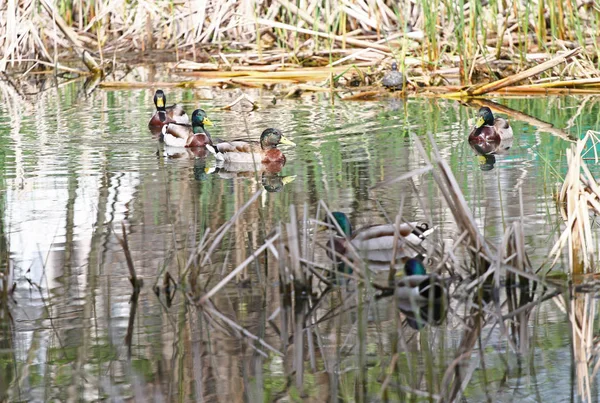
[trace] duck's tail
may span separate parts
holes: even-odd
[[[218,151],[218,149],[213,145],[207,144],[206,147],[210,153],[214,155],[215,159],[219,161],[224,161],[224,157],[222,153]]]
[[[420,240],[423,240],[436,230],[436,226],[430,227],[427,223],[423,222],[415,226],[415,230],[412,233],[420,238]]]

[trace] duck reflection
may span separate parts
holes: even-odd
[[[496,155],[506,154],[508,150],[512,147],[513,141],[513,137],[502,139],[495,139],[480,137],[473,138],[469,138],[469,144],[478,156],[479,168],[483,171],[489,171],[493,169],[496,162]]]
[[[193,147],[189,148],[179,147],[175,147],[164,145],[162,154],[168,164],[179,164],[183,167],[189,168],[191,160],[193,161],[193,175],[195,180],[200,181],[207,180],[211,171],[207,167],[207,161],[206,157],[211,153],[204,147]],[[156,153],[160,156],[160,150]]]
[[[171,160],[175,160],[180,159],[180,160],[191,159],[204,159],[211,153],[204,147],[190,147],[186,148],[182,147],[174,147],[165,145],[163,155],[167,158]]]
[[[286,176],[282,176],[278,174],[263,172],[262,174],[261,181],[262,185],[267,192],[273,193],[280,192],[286,184],[290,183],[294,181],[297,175]]]
[[[235,163],[218,161],[218,164],[214,167],[205,170],[207,173],[212,174],[224,179],[249,178],[253,178],[260,173],[261,184],[267,192],[272,193],[280,192],[286,184],[293,182],[296,177],[295,175],[289,176],[282,176],[280,172],[284,164],[279,162],[269,163],[260,163],[255,165],[247,163]]]

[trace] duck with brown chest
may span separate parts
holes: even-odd
[[[170,123],[189,124],[190,121],[188,116],[180,104],[175,104],[170,106],[166,106],[166,96],[163,91],[159,89],[154,93],[154,102],[156,109],[149,122],[149,128],[160,128],[166,124]]]
[[[205,111],[201,109],[196,109],[192,115],[192,125],[185,125],[174,123],[170,123],[163,126],[162,131],[165,144],[171,147],[204,147],[208,144],[213,143],[210,134],[206,129],[205,126],[212,126],[212,122],[208,118]]]
[[[238,139],[230,141],[223,141],[214,143],[211,147],[207,147],[215,156],[217,160],[236,163],[260,163],[265,164],[276,163],[285,164],[286,158],[282,151],[276,147],[280,144],[295,146],[295,143],[289,140],[277,129],[270,128],[263,131],[259,141],[253,141],[242,139]]]
[[[475,125],[469,133],[469,142],[473,142],[485,140],[485,141],[499,143],[502,141],[513,137],[513,131],[506,119],[495,117],[489,107],[481,107],[478,112],[478,117]]]

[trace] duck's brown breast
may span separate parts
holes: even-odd
[[[207,144],[209,143],[208,138],[205,134],[196,134],[192,136],[191,136],[186,146],[187,147],[203,147]]]
[[[270,149],[265,152],[262,161],[263,163],[276,162],[285,162],[286,158],[284,154],[278,149]]]

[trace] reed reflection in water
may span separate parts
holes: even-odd
[[[511,119],[516,139],[506,154],[497,155],[493,171],[480,171],[476,156],[465,139],[474,110],[446,100],[414,99],[336,104],[333,109],[327,95],[269,102],[274,94],[249,90],[266,108],[254,112],[219,110],[239,95],[236,91],[213,90],[213,100],[199,99],[205,90],[172,90],[171,99],[181,100],[189,111],[201,104],[215,124],[214,135],[226,138],[244,135],[246,123],[252,136],[257,137],[264,127],[277,127],[299,146],[284,150],[289,162],[276,174],[232,173],[194,155],[170,156],[145,126],[153,108],[151,90],[97,91],[82,99],[75,83],[26,101],[3,86],[0,110],[2,236],[0,242],[2,260],[1,361],[0,397],[9,400],[62,400],[135,399],[269,401],[285,399],[329,400],[428,399],[504,400],[515,394],[531,400],[561,400],[571,397],[571,370],[577,368],[576,398],[595,395],[591,325],[578,332],[572,322],[594,324],[596,299],[579,296],[574,299],[518,278],[483,296],[465,267],[454,267],[449,304],[441,318],[409,309],[399,310],[396,302],[355,281],[344,281],[329,290],[321,281],[305,299],[290,299],[280,279],[282,267],[269,246],[204,306],[198,298],[263,246],[282,222],[292,225],[290,205],[294,204],[300,229],[307,218],[324,217],[318,200],[325,200],[330,208],[347,212],[355,228],[394,219],[400,210],[407,220],[430,219],[436,227],[434,243],[449,246],[462,235],[430,174],[372,189],[376,185],[425,166],[413,138],[423,138],[432,133],[442,157],[448,162],[480,229],[490,241],[501,243],[507,228],[520,219],[532,268],[540,267],[558,233],[559,223],[551,193],[558,173],[564,172],[563,153],[568,141],[519,118]],[[581,98],[560,98],[498,100],[502,105],[564,129]],[[308,249],[312,242],[326,243],[326,237],[308,227],[298,246],[303,255],[324,266],[331,264],[322,248]],[[586,98],[586,112],[575,118],[568,132],[576,136],[589,127],[597,127],[600,107],[595,98]],[[209,255],[205,249],[199,263],[189,256],[255,196]],[[129,269],[121,242],[124,222],[132,264],[145,286],[133,297]],[[466,252],[456,249],[457,261],[467,261]],[[577,350],[575,363],[570,350],[577,339]],[[193,283],[188,276],[192,267],[198,272]],[[387,272],[374,276],[385,283]]]

